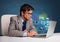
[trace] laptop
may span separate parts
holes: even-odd
[[[56,21],[50,21],[48,18],[44,20],[41,19],[37,21],[34,25],[38,34],[39,35],[33,36],[36,37],[47,37],[51,36],[54,32],[56,25]]]

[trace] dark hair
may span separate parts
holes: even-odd
[[[30,10],[34,10],[34,9],[31,5],[27,4],[23,4],[20,9],[20,17],[21,15],[22,10],[24,12],[26,12],[26,10],[29,11]]]

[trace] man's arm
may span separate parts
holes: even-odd
[[[34,36],[38,34],[35,28],[35,27],[32,22],[32,18],[30,21],[30,31],[29,29],[30,33],[27,33],[31,36]]]
[[[33,26],[33,21],[31,17],[30,22],[30,27],[31,29],[36,31],[34,24]]]
[[[23,36],[23,33],[25,32],[17,30],[15,26],[17,25],[15,25],[16,23],[16,22],[12,16],[10,19],[10,22],[8,30],[8,34],[11,36]]]

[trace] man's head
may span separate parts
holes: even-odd
[[[25,4],[21,6],[20,11],[20,15],[23,19],[28,20],[31,18],[32,13],[34,9],[33,7],[28,4]]]

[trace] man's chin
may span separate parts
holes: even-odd
[[[31,19],[24,19],[28,21]]]
[[[30,19],[25,19],[27,21]]]
[[[25,19],[28,21],[29,21],[29,19]]]
[[[26,19],[27,21],[31,19]]]

